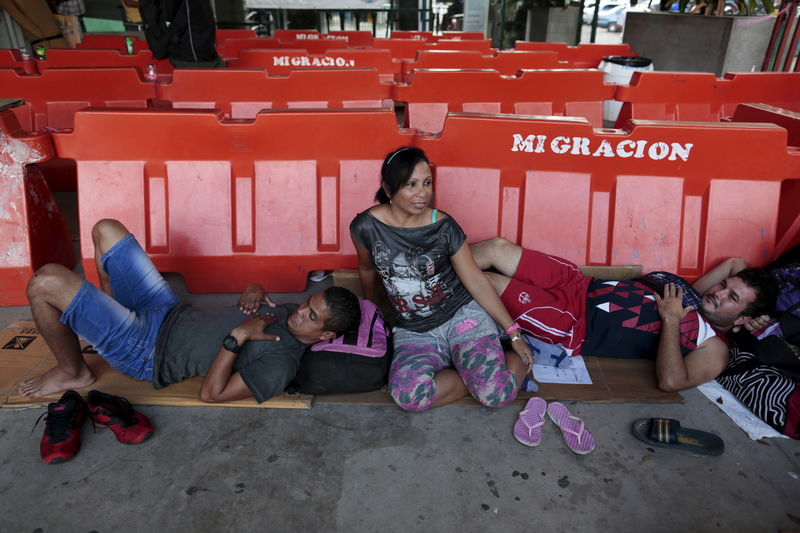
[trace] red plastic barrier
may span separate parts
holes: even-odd
[[[782,181],[800,178],[800,154],[786,149],[785,130],[773,125],[755,124],[633,122],[629,131],[593,129],[586,120],[471,114],[452,115],[440,136],[415,136],[397,129],[392,111],[274,112],[261,114],[253,121],[224,122],[213,112],[83,110],[77,113],[74,132],[52,134],[59,154],[78,160],[80,221],[85,272],[92,274],[93,254],[89,232],[95,220],[111,216],[119,218],[138,236],[160,270],[183,273],[191,291],[239,292],[249,280],[262,281],[270,290],[293,291],[304,289],[309,269],[355,267],[356,259],[347,229],[353,215],[371,205],[384,154],[401,145],[417,145],[425,149],[435,166],[436,205],[456,217],[472,242],[496,235],[585,264],[642,264],[645,270],[669,270],[691,279],[727,256],[738,255],[757,265],[766,262],[774,253]],[[800,205],[787,206],[797,218]]]
[[[442,35],[439,40],[484,40],[487,38],[483,32],[451,31],[445,31]]]
[[[451,50],[476,50],[484,52],[487,54],[496,52],[491,46],[493,42],[489,39],[474,40],[446,39],[440,38],[431,47],[432,49]]]
[[[160,98],[171,102],[175,109],[220,109],[224,116],[236,119],[253,119],[261,110],[272,109],[313,108],[382,108],[385,100],[391,99],[391,91],[388,85],[380,83],[377,72],[373,69],[337,70],[304,70],[292,71],[287,76],[271,77],[257,70],[209,69],[177,69],[173,75],[171,83],[160,85],[158,91]]]
[[[773,258],[776,240],[786,236],[776,233],[782,181],[800,179],[800,153],[785,146],[785,131],[773,125],[755,124],[632,122],[628,131],[593,129],[585,120],[534,120],[517,117],[466,115],[450,116],[440,137],[424,136],[417,143],[437,166],[435,174],[436,203],[460,222],[471,241],[500,235],[523,245],[559,255],[580,264],[642,264],[645,271],[668,270],[692,280],[727,256],[741,256],[758,266]],[[795,220],[800,212],[800,203],[784,207]]]
[[[334,30],[327,33],[332,38],[345,37],[349,47],[364,48],[373,48],[374,37],[370,31],[348,30]]]
[[[742,104],[737,106],[732,118],[732,122],[745,122],[768,123],[775,124],[787,130],[788,146],[800,147],[800,113],[777,107],[766,104]]]
[[[271,75],[286,75],[293,70],[308,69],[376,68],[382,81],[394,81],[399,74],[401,66],[398,61],[393,60],[388,50],[365,49],[347,49],[331,50],[322,56],[312,55],[302,50],[271,50],[245,49],[240,52],[238,58],[229,60],[227,66],[233,68],[257,68],[264,69]]]
[[[112,49],[127,53],[126,36],[118,35],[109,35],[87,34],[83,36],[83,41],[76,46],[80,49]],[[131,35],[133,48],[135,52],[143,50],[149,50],[147,41]]]
[[[41,74],[31,75],[22,75],[17,71],[10,69],[0,69],[0,86],[3,94],[22,98],[26,104],[13,109],[23,129],[31,131],[38,131],[43,128],[67,129],[72,128],[74,111],[84,107],[147,107],[148,101],[156,97],[156,90],[153,83],[145,80],[135,68],[80,68],[58,69],[44,69]]]
[[[410,39],[419,40],[427,42],[434,42],[439,38],[432,33],[433,32],[421,31],[393,30],[390,35],[390,38],[394,40],[399,39],[403,40]]]
[[[72,134],[53,134],[59,153],[79,161],[79,198],[82,251],[86,274],[94,276],[90,232],[93,222],[108,216],[119,218],[138,237],[160,271],[181,272],[193,292],[240,292],[248,281],[259,281],[272,291],[300,291],[306,287],[308,270],[340,268],[354,265],[348,224],[355,214],[371,204],[384,155],[399,146],[411,144],[413,135],[398,131],[394,111],[288,112],[260,114],[253,122],[221,122],[217,113],[205,111],[129,111],[83,110],[76,115],[76,126]]]
[[[485,55],[479,51],[429,50],[420,50],[415,60],[403,60],[403,78],[409,81],[412,69],[488,69],[495,70],[504,75],[516,75],[520,70],[529,69],[548,69],[567,68],[567,63],[558,61],[558,54],[554,52],[537,52],[501,51],[493,55]]]
[[[526,70],[518,77],[501,76],[494,70],[414,70],[410,84],[397,84],[393,89],[394,101],[407,102],[406,117],[406,126],[428,132],[440,132],[447,112],[470,112],[572,116],[588,118],[596,127],[602,127],[602,101],[613,97],[614,87],[603,83],[603,72],[595,70]]]
[[[389,37],[393,39],[413,39],[422,40],[426,42],[434,43],[441,39],[450,40],[485,40],[486,36],[481,32],[469,32],[447,31],[440,35],[435,35],[431,32],[423,31],[411,31],[393,30]]]
[[[381,49],[385,49],[389,50],[393,58],[398,59],[415,59],[418,51],[430,48],[433,43],[427,43],[424,40],[412,38],[408,39],[380,38],[375,38],[373,44],[374,48]]]
[[[18,50],[14,49],[0,49],[0,68],[16,68],[26,73],[32,74],[37,72],[37,71],[34,59],[23,60]]]
[[[576,46],[569,46],[565,43],[516,41],[514,49],[524,51],[555,51],[559,53],[559,59],[568,63],[571,68],[596,68],[605,56],[639,56],[635,52],[631,51],[630,46],[626,44],[583,44]]]
[[[789,147],[800,147],[800,113],[764,104],[743,104],[738,106],[732,118],[732,122],[750,122],[775,124],[785,129],[787,133]],[[800,218],[792,207],[800,205],[800,180],[785,180],[782,186],[780,216],[778,222],[778,235],[783,236],[776,245],[775,255],[777,256],[800,242]]]
[[[286,42],[292,42],[298,39],[307,39],[311,38],[318,39],[321,35],[319,31],[315,29],[275,29],[271,38]]]
[[[33,135],[21,129],[15,114],[4,108],[0,113],[0,174],[4,182],[0,190],[0,302],[0,306],[27,305],[26,289],[28,280],[36,269],[48,263],[59,263],[69,268],[74,266],[75,258],[69,233],[65,222],[38,168],[29,164],[42,162],[53,157],[54,153],[50,135]]]
[[[629,86],[620,85],[616,88],[615,99],[623,102],[617,121],[618,127],[631,118],[638,119],[697,121],[718,121],[733,114],[739,104],[748,103],[763,103],[795,111],[800,111],[800,73],[767,72],[727,74],[722,78],[716,78],[713,73],[673,72],[639,72],[634,72]]]
[[[17,117],[23,129],[30,131],[39,131],[43,128],[72,129],[74,111],[86,107],[125,107],[146,108],[149,101],[156,98],[156,89],[153,83],[144,80],[135,68],[110,68],[56,68],[43,70],[41,74],[25,75],[11,69],[0,69],[0,94],[22,98],[25,104],[11,110]],[[41,164],[40,169],[52,191],[76,191],[76,172],[73,162],[57,158]]]
[[[222,29],[216,28],[215,41],[218,46],[228,39],[233,38],[252,38],[257,37],[256,31],[251,29]]]
[[[377,49],[389,49],[393,58],[400,59],[415,59],[419,50],[471,50],[483,52],[485,55],[494,54],[495,50],[491,48],[491,40],[466,40],[440,39],[436,42],[427,42],[423,40],[414,38],[408,39],[385,39],[375,38],[372,46]]]
[[[119,50],[105,49],[47,49],[47,59],[36,61],[37,68],[40,72],[50,68],[79,67],[135,67],[145,74],[149,65],[154,65],[158,74],[164,76],[172,73],[173,68],[167,59],[155,60],[149,50],[143,50],[131,55],[123,53]]]
[[[228,60],[238,58],[241,51],[247,49],[278,49],[282,50],[295,49],[304,50],[308,53],[321,55],[333,50],[347,48],[347,44],[343,40],[325,39],[317,39],[297,40],[289,43],[269,38],[250,38],[246,39],[230,39],[226,40],[223,46],[217,47],[218,54],[224,59]]]

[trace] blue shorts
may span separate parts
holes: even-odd
[[[112,367],[129,376],[141,380],[152,380],[154,354],[159,330],[166,316],[180,302],[132,234],[128,234],[102,256],[101,264],[109,276],[114,298],[110,297],[92,284],[84,280],[76,295],[62,314],[60,321],[69,327],[78,335],[93,345],[94,349],[103,356]]]

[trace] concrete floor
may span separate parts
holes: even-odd
[[[800,442],[787,439],[752,440],[696,390],[689,390],[683,404],[611,404],[567,402],[573,413],[583,418],[598,443],[595,451],[585,457],[568,452],[556,427],[547,422],[540,447],[526,448],[511,436],[519,406],[487,412],[476,406],[450,406],[415,415],[391,406],[334,405],[317,402],[311,410],[254,409],[215,407],[189,408],[141,406],[157,427],[153,437],[139,446],[120,445],[109,431],[84,426],[82,451],[69,462],[52,466],[41,461],[38,450],[43,425],[31,430],[42,409],[0,409],[0,532],[212,532],[229,531],[440,532],[527,531],[563,532],[612,531],[769,532],[800,529]],[[632,437],[629,428],[634,419],[653,416],[674,417],[687,427],[709,430],[723,438],[727,450],[721,457],[708,457],[649,447]],[[236,302],[237,295],[186,295],[178,276],[167,277],[193,304],[208,305]],[[30,320],[29,307],[0,308],[0,329],[14,320]],[[302,301],[302,295],[276,295],[276,301]]]

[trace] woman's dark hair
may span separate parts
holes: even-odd
[[[383,204],[389,202],[391,197],[404,185],[408,182],[417,164],[422,161],[429,164],[429,162],[423,150],[413,147],[402,147],[387,155],[383,163],[381,170],[381,186],[376,193],[375,198],[376,201]]]

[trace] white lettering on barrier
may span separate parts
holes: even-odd
[[[516,132],[512,137],[511,152],[545,153],[547,146],[550,152],[561,155],[566,154],[596,157],[615,158],[613,157],[641,159],[646,157],[655,161],[666,159],[670,161],[680,160],[687,161],[694,143],[667,143],[662,141],[650,142],[643,140],[634,141],[626,139],[615,144],[606,139],[601,140],[599,144],[592,145],[592,139],[584,137],[554,136],[547,145],[548,136],[531,134],[525,136]]]
[[[348,59],[341,57],[326,57],[291,56],[273,56],[273,66],[312,67],[355,67],[356,63],[354,59]]]

